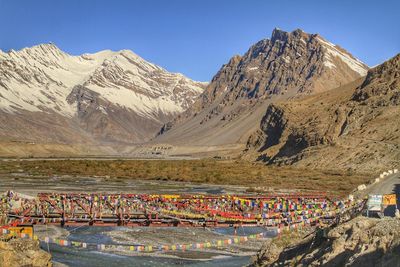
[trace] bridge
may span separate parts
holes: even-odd
[[[273,195],[171,195],[84,193],[40,193],[35,197],[24,196],[10,191],[1,196],[0,215],[7,224],[57,224],[62,226],[75,225],[120,226],[154,226],[159,227],[168,226],[177,227],[181,226],[206,227],[251,226],[274,226],[296,224],[300,223],[307,224],[312,224],[320,220],[332,220],[340,209],[344,207],[346,203],[331,200],[323,193],[305,194]]]

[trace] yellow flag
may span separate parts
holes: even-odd
[[[387,195],[383,195],[383,205],[396,205],[396,194],[389,194]]]

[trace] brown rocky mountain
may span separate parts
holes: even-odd
[[[193,81],[178,73],[169,73],[164,69],[141,58],[128,49],[116,52],[107,50],[96,53],[77,56],[70,55],[62,51],[53,44],[42,44],[17,51],[12,50],[7,53],[0,51],[0,141],[13,142],[17,141],[26,142],[66,144],[87,144],[91,146],[101,143],[138,143],[147,141],[157,133],[162,125],[189,107],[203,90],[206,84]]]
[[[170,144],[179,147],[187,146],[202,147],[204,152],[213,147],[224,147],[234,144],[239,144],[238,149],[244,148],[248,138],[258,127],[268,105],[273,102],[325,91],[353,81],[367,74],[368,67],[341,48],[327,41],[317,34],[309,34],[299,30],[286,32],[275,28],[272,34],[271,38],[262,40],[253,45],[243,56],[234,56],[214,77],[206,89],[192,106],[169,123],[164,126],[159,135],[153,142],[158,143]]]
[[[252,157],[273,164],[292,164],[310,167],[343,168],[371,170],[397,165],[400,158],[400,55],[400,54],[384,63],[370,70],[365,78],[361,78],[344,86],[331,90],[300,99],[275,103],[268,106],[260,124],[260,129],[253,133],[248,140],[247,147],[244,157]]]

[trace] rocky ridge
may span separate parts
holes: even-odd
[[[345,168],[370,170],[387,166],[394,166],[400,157],[399,150],[400,138],[399,119],[397,115],[400,111],[399,101],[400,87],[400,54],[392,59],[369,71],[367,77],[359,79],[342,87],[301,99],[277,103],[269,105],[260,123],[260,129],[254,132],[248,140],[244,157],[252,155],[269,164],[292,164],[310,167]]]

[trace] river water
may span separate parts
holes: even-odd
[[[187,255],[195,256],[196,259],[190,259],[186,258],[184,253],[179,257],[171,257],[171,255],[156,254],[150,255],[142,255],[138,254],[134,255],[125,255],[117,251],[99,251],[94,247],[88,246],[87,249],[72,247],[63,247],[53,244],[47,245],[44,241],[41,245],[43,249],[51,253],[55,262],[68,266],[105,266],[109,267],[134,266],[213,266],[243,266],[249,264],[251,260],[250,255],[242,255],[238,253],[239,257],[233,254],[219,253],[214,251],[210,253],[205,250],[201,251],[187,251]],[[99,243],[109,245],[125,244],[120,242],[117,242],[110,237],[114,231],[127,230],[126,227],[90,227],[86,226],[78,228],[65,228],[69,233],[67,237],[68,241],[76,241],[90,243]],[[233,236],[234,228],[217,228],[210,231],[218,237],[223,238],[228,238]],[[248,235],[262,232],[266,233],[266,229],[258,227],[240,228],[236,235]],[[174,231],[178,231],[184,234],[194,230],[183,228],[175,228]],[[172,231],[170,230],[164,228],[157,230],[162,239],[163,231]],[[256,247],[252,248],[254,253],[257,250],[263,241],[260,240]],[[275,231],[271,229],[268,233],[271,237],[275,235]],[[196,255],[197,253],[201,256]]]
[[[134,266],[191,266],[195,267],[199,266],[212,266],[216,267],[223,266],[243,266],[250,263],[250,256],[245,256],[220,258],[206,261],[193,260],[177,259],[161,257],[145,256],[127,256],[95,251],[83,251],[76,249],[70,249],[63,247],[54,247],[50,247],[54,262],[55,261],[69,266],[86,267],[94,266],[92,267],[104,266],[111,267]]]

